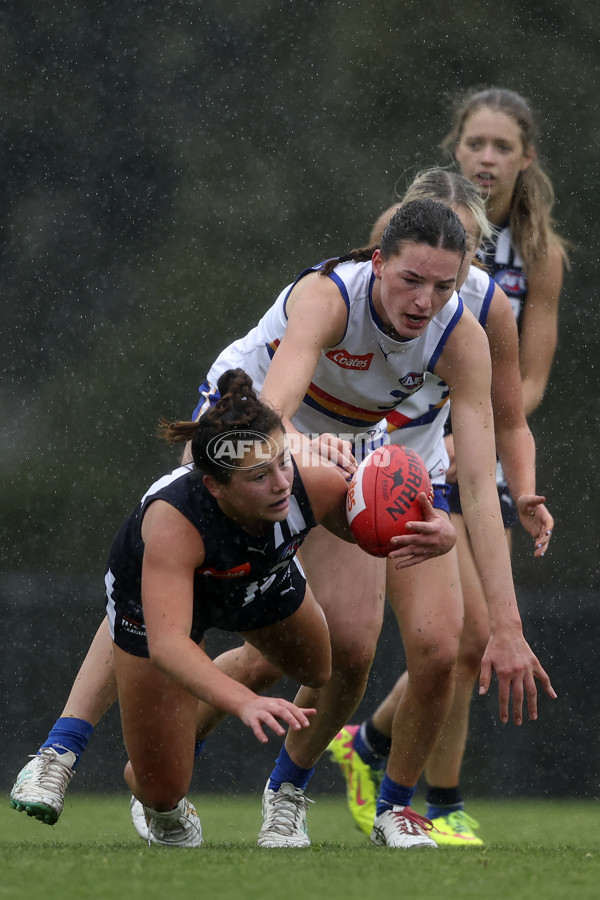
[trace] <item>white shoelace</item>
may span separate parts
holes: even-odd
[[[291,835],[301,827],[300,822],[307,809],[307,804],[315,802],[305,796],[299,788],[294,794],[277,791],[269,801],[268,809],[263,828],[276,832],[285,836]]]
[[[45,789],[51,789],[59,793],[64,793],[74,773],[73,769],[68,765],[61,761],[60,756],[55,755],[52,751],[47,748],[39,754],[30,755],[32,759],[37,759],[41,761],[35,768],[33,772],[33,777],[27,779],[28,782],[38,784],[43,780]]]

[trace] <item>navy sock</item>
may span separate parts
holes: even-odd
[[[305,769],[298,766],[291,760],[284,746],[283,746],[277,759],[269,780],[268,788],[277,791],[283,783],[288,782],[292,784],[296,787],[305,790],[308,783],[314,771],[314,767],[310,769]]]
[[[383,758],[387,758],[390,752],[392,743],[391,738],[379,731],[374,724],[371,717],[361,726],[361,733],[363,733],[366,740],[376,754]]]
[[[86,749],[89,740],[95,728],[84,719],[73,717],[61,717],[54,724],[46,740],[39,749],[50,747],[60,754],[71,751],[75,754],[76,758],[73,769],[77,766],[80,757]]]
[[[197,758],[202,752],[206,743],[206,739],[204,739],[196,741],[195,747],[194,758]]]
[[[428,786],[426,796],[426,816],[431,819],[447,815],[453,812],[464,809],[464,803],[458,787],[450,788],[441,788],[432,786]]]
[[[353,744],[353,748],[358,754],[364,763],[375,769],[381,769],[385,767],[386,760],[391,746],[391,739],[384,735],[375,728],[370,719],[361,725],[354,738]]]
[[[377,803],[376,814],[379,815],[393,806],[410,806],[416,790],[416,786],[410,787],[402,785],[392,780],[386,773],[383,778]]]

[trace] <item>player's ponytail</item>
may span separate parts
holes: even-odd
[[[325,261],[318,270],[319,274],[325,276],[329,275],[334,270],[336,266],[344,262],[352,261],[357,263],[371,260],[374,252],[377,248],[377,245],[353,249],[341,256],[332,258]]]

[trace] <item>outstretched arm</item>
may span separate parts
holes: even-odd
[[[495,441],[490,394],[491,380],[491,362],[487,340],[483,331],[474,318],[463,318],[448,341],[436,370],[449,386],[452,406],[454,441],[463,512],[488,605],[491,636],[482,661],[480,683],[480,690],[483,694],[489,689],[492,669],[496,672],[499,682],[499,708],[501,721],[508,721],[509,699],[512,691],[514,723],[521,724],[523,715],[523,701],[526,695],[530,718],[537,718],[537,690],[535,684],[536,677],[550,696],[555,696],[548,677],[524,638],[512,578],[510,559],[502,522],[495,480]]]
[[[267,726],[282,737],[286,730],[279,720],[294,730],[309,726],[309,717],[315,711],[300,708],[286,700],[260,696],[225,674],[189,636],[192,623],[194,572],[204,559],[203,541],[194,526],[173,507],[163,501],[154,501],[145,514],[143,528],[145,546],[142,576],[142,597],[150,657],[155,666],[200,700],[239,717],[263,744],[268,740],[262,726]]]
[[[516,322],[509,301],[500,288],[496,286],[490,307],[486,329],[492,361],[492,388],[491,393],[497,451],[511,494],[515,498],[522,524],[534,539],[534,556],[543,556],[548,546],[553,527],[553,519],[544,504],[545,498],[536,493],[535,443],[524,414],[519,362],[519,346]]]
[[[288,432],[297,433],[290,421],[300,406],[313,378],[322,351],[336,345],[342,339],[347,323],[347,309],[339,289],[331,279],[315,272],[304,276],[295,286],[291,292],[286,305],[288,320],[284,336],[269,366],[261,392],[261,397],[282,413]],[[319,441],[320,451],[324,457],[341,466],[350,474],[356,469],[356,463],[350,452],[350,444],[332,435],[322,435]]]

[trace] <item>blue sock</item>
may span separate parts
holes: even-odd
[[[391,744],[391,740],[375,730],[373,726],[368,721],[362,723],[353,740],[353,748],[364,763],[375,769],[380,769],[385,768],[387,757]],[[379,752],[373,745],[372,738],[379,737],[381,740],[381,749],[386,748],[385,752]]]
[[[76,758],[73,769],[77,766],[80,757],[85,750],[89,739],[94,731],[94,727],[84,719],[73,717],[62,717],[57,720],[49,733],[48,737],[39,749],[51,748],[60,754],[71,751],[75,754]]]
[[[292,784],[296,787],[305,790],[308,783],[314,771],[314,767],[310,769],[305,769],[298,766],[291,760],[284,746],[283,746],[277,759],[274,768],[271,773],[268,785],[269,789],[277,791],[283,782],[288,782]]]
[[[197,758],[202,752],[204,748],[207,739],[204,739],[196,741],[195,747],[194,758]]]
[[[410,806],[417,787],[408,787],[400,784],[392,780],[386,773],[383,778],[377,803],[376,814],[379,815],[393,806]]]

